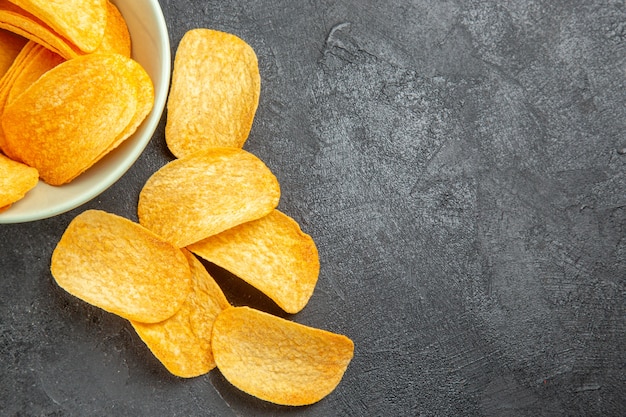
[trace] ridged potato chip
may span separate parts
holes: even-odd
[[[278,180],[261,160],[249,152],[236,148],[222,148],[216,147],[195,153],[190,156],[172,161],[160,169],[148,179],[140,193],[138,205],[138,215],[140,223],[176,246],[183,247],[248,221],[255,220],[269,213],[277,206],[280,196]]]
[[[106,0],[66,0],[62,1],[38,0],[9,0],[14,4],[40,19],[48,25],[57,33],[71,42],[84,52],[93,52],[101,44],[104,35],[107,17]]]
[[[188,259],[192,274],[192,289],[184,304],[176,314],[163,322],[150,324],[130,321],[137,333],[161,363],[174,375],[185,378],[189,378],[205,374],[215,367],[211,344],[211,335],[214,321],[220,311],[230,306],[221,289],[197,258],[187,250],[181,249]]]
[[[37,170],[20,163],[12,160],[0,153],[0,212],[5,210],[10,207],[13,203],[21,199],[30,190],[35,187],[38,181],[38,174]]]
[[[3,148],[7,156],[37,168],[43,180],[52,185],[61,185],[70,181],[90,167],[128,136],[129,125],[136,129],[138,110],[142,120],[152,106],[153,95],[149,96],[150,106],[146,108],[144,93],[152,91],[150,78],[139,64],[131,59],[118,54],[90,54],[64,62],[43,75],[25,91],[4,108],[2,127],[4,134]]]
[[[51,272],[58,285],[71,294],[93,305],[125,318],[146,323],[153,323],[166,320],[177,312],[187,298],[191,289],[191,273],[188,261],[181,250],[166,242],[140,225],[122,217],[97,210],[88,210],[75,217],[69,225],[53,252],[51,262]]]
[[[220,312],[214,324],[212,338],[213,352],[217,367],[228,381],[243,391],[259,398],[276,404],[298,406],[312,404],[322,399],[334,390],[342,378],[353,356],[354,348],[353,342],[345,336],[306,326],[246,307],[232,307]]]
[[[301,230],[297,222],[277,209],[259,219],[242,224],[188,246],[188,249],[203,258],[227,270],[263,292],[288,313],[297,313],[306,305],[313,293],[318,277],[320,266],[317,248],[312,238]]]
[[[26,43],[27,39],[4,29],[0,29],[0,79],[4,75]]]
[[[189,31],[183,36],[176,53],[169,97],[166,129],[165,134],[168,147],[175,156],[179,158],[212,146],[229,146],[241,148],[248,137],[258,105],[260,93],[260,77],[256,53],[246,42],[234,35],[209,29],[195,29]]]

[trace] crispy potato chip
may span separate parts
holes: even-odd
[[[249,152],[236,148],[211,148],[186,157],[170,162],[150,177],[144,186],[139,196],[138,213],[140,223],[150,229],[178,247],[183,247],[248,221],[255,220],[269,213],[277,206],[280,196],[279,184],[276,178],[261,160]]]
[[[6,103],[9,104],[45,73],[66,60],[61,56],[49,50],[43,46],[37,44],[32,51],[24,60],[20,66],[19,73],[14,78],[10,88]]]
[[[334,390],[342,378],[347,367],[353,356],[354,346],[353,342],[345,336],[309,327],[280,318],[246,307],[232,307],[220,312],[214,324],[212,338],[213,353],[218,368],[227,380],[244,392],[273,403],[296,406],[312,404],[320,400]]]
[[[320,265],[317,249],[313,239],[302,231],[296,221],[276,209],[269,214],[259,219],[242,224],[188,246],[188,249],[205,259],[227,270],[257,288],[273,300],[288,313],[297,313],[306,305],[314,290],[318,277]]]
[[[109,1],[107,1],[107,15],[105,33],[101,44],[100,44],[95,52],[102,53],[117,53],[129,57],[131,56],[131,41],[129,31],[125,20],[119,11],[119,9]]]
[[[5,107],[2,117],[2,126],[5,138],[4,148],[6,155],[38,169],[42,179],[52,185],[60,185],[70,181],[90,167],[115,145],[119,143],[119,138],[125,134],[129,125],[138,124],[135,116],[144,103],[139,93],[147,87],[138,84],[137,73],[145,72],[137,62],[118,54],[90,54],[64,62],[46,73],[13,101]],[[142,80],[149,80],[147,74]]]
[[[9,94],[13,85],[13,81],[18,77],[24,62],[28,59],[29,55],[35,51],[38,45],[32,41],[28,41],[15,59],[11,66],[2,78],[0,78],[0,151],[4,151],[6,147],[6,141],[1,121]]]
[[[0,79],[5,74],[15,59],[26,43],[27,39],[23,37],[3,29],[0,29]]]
[[[188,259],[192,273],[192,289],[184,304],[176,314],[163,322],[150,324],[130,321],[140,337],[159,360],[171,373],[179,377],[188,378],[205,374],[215,367],[211,344],[211,335],[214,321],[220,311],[230,306],[221,289],[197,258],[186,250],[182,249]]]
[[[169,148],[174,155],[179,158],[212,146],[229,146],[241,148],[248,137],[258,105],[260,93],[260,77],[257,58],[253,49],[246,43],[234,35],[207,29],[194,29],[185,34],[177,49],[172,77],[172,84],[168,102],[168,111],[166,129],[166,140]]]
[[[133,60],[128,58],[126,64],[129,77],[134,81],[134,85],[137,101],[135,113],[126,127],[118,136],[114,142],[102,153],[100,158],[109,152],[131,136],[146,118],[153,108],[155,95],[154,86],[150,77],[143,67]]]
[[[7,0],[0,0],[0,27],[43,45],[67,59],[71,59],[84,54],[78,47],[57,33],[49,26],[38,18],[30,13]]]
[[[160,322],[174,315],[182,305],[191,290],[191,273],[187,259],[181,251],[138,224],[119,216],[97,210],[88,210],[75,217],[69,225],[53,253],[51,263],[51,272],[59,286],[71,294],[89,303],[125,318],[146,323]]]
[[[52,28],[55,32],[69,40],[83,52],[93,52],[101,44],[104,35],[107,18],[106,0],[67,0],[61,1],[39,0],[9,0],[14,4],[40,19]]]
[[[27,166],[18,162],[13,161],[0,153],[0,211],[7,209],[10,205],[24,197],[27,192],[36,186],[38,179],[38,173],[36,169]]]

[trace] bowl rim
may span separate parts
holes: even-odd
[[[49,207],[42,207],[41,210],[20,212],[20,201],[28,199],[28,194],[21,200],[16,202],[5,211],[0,213],[0,224],[22,223],[45,219],[59,215],[78,207],[94,199],[116,183],[135,163],[152,139],[163,114],[166,105],[171,77],[171,49],[167,25],[160,4],[158,0],[150,0],[147,4],[153,15],[157,26],[156,37],[158,44],[163,45],[162,51],[159,47],[159,53],[162,54],[161,61],[157,74],[160,81],[155,87],[155,95],[153,109],[131,137],[93,166],[86,172],[97,171],[103,160],[110,159],[112,155],[123,154],[119,162],[111,169],[99,174],[103,177],[87,190],[81,190],[78,195],[72,196],[72,189],[78,187],[77,183],[80,179],[61,186],[53,187],[40,180],[35,188],[28,192],[53,192],[63,190],[68,192],[69,197]],[[118,0],[110,0],[115,4]],[[135,136],[141,131],[140,137]]]

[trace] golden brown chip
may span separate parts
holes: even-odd
[[[214,146],[242,147],[248,137],[258,105],[260,90],[260,78],[257,59],[253,49],[246,43],[234,35],[207,29],[195,29],[186,33],[179,44],[175,58],[171,89],[168,101],[168,112],[166,130],[166,140],[169,148],[174,155],[179,158],[199,150]]]
[[[142,66],[132,59],[126,60],[126,68],[129,78],[133,81],[132,83],[137,101],[135,113],[126,127],[117,137],[115,141],[103,152],[102,156],[118,146],[132,135],[153,109],[155,95],[154,86],[150,77]]]
[[[3,29],[0,29],[0,79],[4,75],[26,43],[27,39],[23,37]]]
[[[107,1],[107,16],[104,37],[101,44],[97,48],[96,52],[101,53],[117,53],[129,57],[131,56],[131,40],[127,25],[125,20],[119,11],[119,9],[109,1]]]
[[[255,220],[269,213],[277,206],[280,196],[279,184],[276,178],[261,160],[249,152],[235,148],[211,148],[186,157],[170,162],[150,177],[141,191],[138,206],[139,222],[178,247],[183,247],[248,221]]]
[[[212,339],[213,353],[218,368],[227,380],[244,392],[273,403],[296,406],[312,404],[320,400],[334,390],[342,378],[347,367],[353,356],[354,346],[352,341],[345,336],[309,327],[280,318],[246,307],[232,307],[220,312],[214,324]]]
[[[27,192],[36,186],[38,179],[38,174],[36,169],[27,166],[18,162],[13,161],[0,153],[0,208],[6,209],[12,204],[24,197]]]
[[[64,62],[40,77],[34,84],[5,107],[2,122],[5,139],[5,153],[13,159],[18,160],[38,169],[42,179],[52,185],[60,185],[70,181],[94,164],[116,141],[134,119],[138,107],[137,82],[133,68],[139,69],[137,62],[118,54],[90,54]]]
[[[205,259],[229,271],[258,289],[268,296],[287,312],[296,313],[306,305],[314,290],[318,277],[320,267],[317,249],[312,238],[301,230],[297,222],[281,212],[275,210],[260,219],[245,223],[190,245],[188,249]]]
[[[57,33],[49,26],[37,17],[7,0],[0,0],[0,27],[43,45],[67,59],[71,59],[85,53],[78,48],[78,47]]]
[[[192,273],[192,289],[186,301],[175,315],[160,323],[148,324],[130,321],[137,333],[163,365],[173,374],[180,377],[187,378],[203,375],[215,367],[211,345],[211,334],[214,321],[220,311],[230,306],[220,288],[196,257],[183,248],[183,252],[187,257]]]
[[[181,251],[138,224],[119,216],[97,210],[88,210],[75,217],[66,230],[53,253],[51,263],[51,272],[59,286],[71,294],[89,303],[125,318],[146,323],[160,322],[174,315],[182,305],[191,290],[191,273],[187,259]]]
[[[49,50],[43,46],[37,44],[32,51],[25,59],[20,66],[19,73],[15,76],[11,85],[6,104],[10,104],[16,97],[24,91],[45,73],[66,60],[61,56]]]
[[[61,1],[39,0],[9,0],[14,4],[40,19],[52,28],[55,32],[69,40],[84,52],[93,52],[101,44],[104,35],[107,17],[106,0],[67,0]]]
[[[24,63],[29,58],[30,54],[35,52],[38,44],[32,41],[28,41],[17,56],[11,66],[2,78],[0,78],[0,151],[4,151],[6,147],[6,141],[1,121],[9,94],[15,79],[20,73]]]

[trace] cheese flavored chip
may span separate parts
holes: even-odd
[[[40,0],[9,0],[13,3],[36,17],[47,24],[57,33],[70,41],[83,52],[93,52],[101,44],[104,35],[107,17],[107,0],[66,0],[62,1]]]
[[[6,210],[15,202],[23,198],[26,193],[37,185],[38,179],[38,175],[37,170],[20,163],[12,160],[0,153],[0,212]]]
[[[301,230],[297,222],[277,209],[257,220],[245,223],[190,245],[188,249],[203,258],[227,270],[263,292],[288,313],[297,313],[305,306],[313,293],[318,277],[320,265],[316,246],[312,238]]]
[[[118,54],[90,54],[64,62],[43,75],[25,91],[5,107],[2,122],[7,156],[37,168],[43,180],[52,185],[60,185],[70,181],[90,167],[126,137],[129,126],[136,128],[138,110],[144,117],[147,109],[141,91],[152,91],[152,86],[145,86],[149,78],[141,66],[131,59]],[[140,79],[137,73],[144,74]]]
[[[354,346],[353,342],[345,336],[309,327],[264,313],[247,307],[231,307],[221,312],[215,320],[212,337],[213,353],[218,368],[227,380],[243,391],[266,401],[284,405],[300,406],[314,403],[322,399],[334,390],[342,378],[353,356]]]
[[[51,272],[59,286],[84,301],[125,318],[146,323],[160,322],[174,315],[184,303],[191,289],[191,273],[187,259],[181,250],[171,245],[140,225],[122,217],[97,210],[88,210],[75,217],[67,228],[52,254]]]
[[[258,105],[260,93],[260,77],[256,54],[250,46],[235,35],[207,29],[193,29],[184,35],[178,47],[175,57],[171,89],[168,101],[168,111],[165,135],[168,147],[175,156],[179,158],[199,150],[214,146],[229,146],[241,148],[248,137]]]
[[[23,37],[3,29],[0,29],[0,79],[4,75],[26,43],[27,39]]]
[[[237,148],[211,148],[171,162],[160,169],[149,178],[140,193],[138,205],[138,215],[140,223],[178,247],[186,246],[245,222],[257,219],[271,212],[278,205],[280,191],[277,179],[260,159],[248,152]]]
[[[131,323],[140,337],[159,360],[171,373],[179,377],[188,378],[205,374],[215,367],[211,344],[211,335],[214,321],[220,311],[230,306],[221,289],[197,258],[187,250],[182,249],[188,259],[192,274],[192,289],[185,302],[177,313],[168,319],[159,323],[147,324],[131,320]]]

